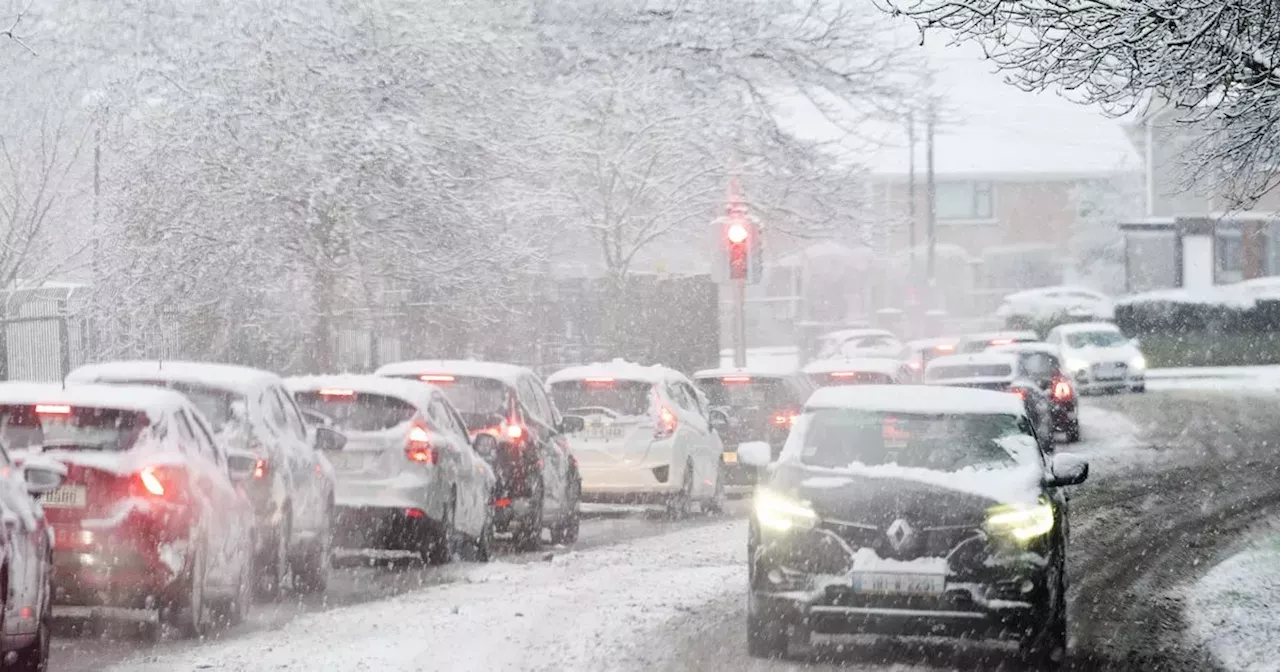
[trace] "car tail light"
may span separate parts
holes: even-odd
[[[849,379],[857,377],[857,372],[853,371],[840,371],[838,372],[833,372],[829,374],[829,377],[833,379]]]
[[[789,426],[793,425],[798,417],[798,413],[791,411],[785,411],[775,414],[772,418],[772,424],[776,426]]]
[[[956,346],[953,344],[940,344],[935,346],[935,350],[942,352],[953,352]]]
[[[722,378],[722,383],[748,383],[752,380],[750,376],[726,376]]]
[[[71,408],[69,405],[55,404],[39,404],[35,406],[35,412],[40,415],[69,415],[71,412]]]
[[[506,425],[505,437],[513,442],[517,442],[524,438],[525,434],[524,427],[518,424],[510,423]]]
[[[170,468],[154,466],[143,468],[130,479],[130,496],[149,498],[162,498],[168,500],[175,500],[181,497],[179,473]]]
[[[1027,395],[1026,391],[1024,389],[1016,388],[1009,391],[1021,399],[1025,400]]]
[[[663,406],[659,408],[657,423],[654,432],[654,439],[664,439],[673,435],[678,427],[678,419],[675,413],[669,407]]]
[[[415,425],[409,432],[406,450],[406,457],[412,462],[424,464],[436,464],[438,460],[435,449],[431,446],[429,433],[423,426]]]
[[[437,374],[420,375],[420,381],[438,384],[443,383],[450,383],[455,382],[455,377],[451,375]]]
[[[1066,401],[1071,399],[1074,393],[1070,382],[1066,380],[1060,379],[1053,386],[1052,398],[1056,401]]]
[[[589,385],[600,386],[611,386],[615,383],[615,379],[612,377],[585,377],[584,382]]]
[[[265,479],[268,474],[268,461],[264,459],[258,459],[255,463],[252,474],[252,479]]]
[[[999,339],[994,339],[990,341],[990,346],[999,346],[1010,345],[1014,343],[1013,339],[1007,338],[1001,338]]]
[[[326,388],[319,391],[320,396],[328,398],[354,398],[356,394],[355,390],[345,389],[340,389]]]
[[[912,369],[917,371],[922,369],[923,364],[921,360],[912,360],[908,362],[908,366]]]

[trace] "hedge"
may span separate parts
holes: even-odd
[[[1124,333],[1141,341],[1143,352],[1149,367],[1217,366],[1269,364],[1280,363],[1280,300],[1265,299],[1254,302],[1230,301],[1190,301],[1162,297],[1147,299],[1134,297],[1116,305],[1115,322]]]

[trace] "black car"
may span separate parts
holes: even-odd
[[[904,386],[887,395],[882,387],[853,387],[820,389],[806,404],[794,438],[756,491],[748,538],[749,585],[748,644],[752,657],[786,656],[792,644],[806,645],[811,634],[859,634],[1007,638],[1019,641],[1023,655],[1038,668],[1063,661],[1067,645],[1065,556],[1069,539],[1067,501],[1060,488],[1084,482],[1089,472],[1086,461],[1066,453],[1050,456],[1039,450],[1021,403],[1006,393],[948,387]],[[759,443],[741,449],[743,462],[762,465],[770,457]]]
[[[773,456],[779,454],[795,419],[804,403],[816,388],[803,373],[745,369],[712,369],[696,372],[693,377],[694,383],[707,396],[711,409],[721,410],[728,420],[726,425],[718,430],[724,446],[723,462],[725,467],[726,491],[731,494],[754,488],[758,470],[737,463],[737,446],[748,441],[762,441],[770,444]]]
[[[956,355],[934,359],[926,367],[925,378],[926,384],[1000,391],[1017,395],[1023,403],[1025,413],[1030,420],[1042,450],[1050,453],[1054,446],[1053,403],[1037,382],[1028,376],[1021,366],[1021,361],[1016,354],[1005,352],[984,352],[979,354]]]
[[[562,417],[541,381],[531,369],[508,364],[463,360],[447,361],[411,361],[385,365],[377,371],[378,375],[419,380],[438,386],[461,414],[478,452],[493,466],[497,477],[495,497],[495,532],[513,534],[517,546],[528,551],[539,547],[543,528],[548,528],[553,544],[576,542],[580,525],[581,476],[564,434],[583,429],[581,417]]]
[[[1018,355],[1020,373],[1024,378],[1034,381],[1047,397],[1050,403],[1050,411],[1054,430],[1065,435],[1065,441],[1071,443],[1080,440],[1080,428],[1078,412],[1078,397],[1071,379],[1062,369],[1061,363],[1053,347],[1044,343],[1028,342],[990,348],[990,352],[1009,352]]]

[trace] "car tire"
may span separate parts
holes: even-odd
[[[51,643],[52,615],[52,585],[48,585],[45,592],[46,596],[38,625],[36,640],[29,645],[17,651],[17,657],[12,667],[4,668],[16,672],[45,672],[48,668],[48,661]]]
[[[205,593],[206,555],[203,546],[197,546],[190,570],[178,592],[161,610],[160,621],[176,629],[182,637],[193,639],[202,637],[208,632],[210,624],[209,611]]]
[[[221,621],[232,627],[242,624],[248,619],[254,595],[255,572],[253,566],[253,553],[249,553],[248,559],[244,562],[238,577],[235,595],[217,608],[216,615]],[[254,548],[251,541],[249,548]]]
[[[684,518],[689,515],[692,498],[692,494],[694,479],[692,462],[688,462],[685,466],[681,489],[669,497],[666,504],[666,512],[670,518]]]
[[[518,551],[527,552],[537,551],[541,546],[541,536],[544,525],[544,510],[545,486],[541,474],[535,474],[529,490],[530,494],[531,509],[528,516],[519,526],[514,537],[515,546]]]
[[[475,562],[489,562],[492,555],[492,542],[494,534],[494,507],[492,500],[487,504],[486,519],[478,536],[464,544],[460,555],[463,560]]]
[[[577,479],[571,479],[566,495],[568,511],[564,516],[562,521],[551,529],[551,539],[553,544],[570,544],[576,542],[579,536],[581,519],[580,514],[581,486]]]
[[[283,596],[285,591],[284,586],[290,574],[290,565],[288,549],[289,540],[291,535],[291,516],[286,513],[276,530],[272,540],[274,552],[265,558],[265,562],[256,588],[258,597],[267,601],[277,601]]]
[[[748,652],[750,657],[755,658],[780,659],[786,657],[788,653],[789,637],[785,624],[773,619],[766,618],[755,610],[748,607],[747,630]]]
[[[456,547],[456,491],[444,508],[441,520],[436,524],[427,523],[424,533],[423,548],[421,552],[422,559],[428,564],[437,566],[447,564],[452,561]]]
[[[327,589],[331,569],[333,529],[332,505],[315,542],[305,555],[292,565],[293,579],[295,588],[299,593],[312,594],[324,593]]]
[[[1059,558],[1057,569],[1051,581],[1055,582],[1056,603],[1053,603],[1053,595],[1047,593],[1044,597],[1045,603],[1036,610],[1035,626],[1029,630],[1020,643],[1020,652],[1024,662],[1035,669],[1042,670],[1060,669],[1066,663],[1068,642],[1065,585],[1065,570]]]

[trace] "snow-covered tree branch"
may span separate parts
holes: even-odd
[[[1280,17],[1280,7],[1268,0],[1220,0],[1213,2],[1169,2],[1162,0],[1071,0],[1064,2],[1028,2],[1021,0],[881,0],[890,11],[912,17],[924,32],[939,27],[957,39],[974,38],[981,42],[989,57],[1010,75],[1012,82],[1027,90],[1061,89],[1074,93],[1081,102],[1100,105],[1114,114],[1124,114],[1150,101],[1178,108],[1177,120],[1195,128],[1202,136],[1184,155],[1188,180],[1220,191],[1236,205],[1247,206],[1276,185],[1276,171],[1280,164],[1280,35],[1273,29]]]

